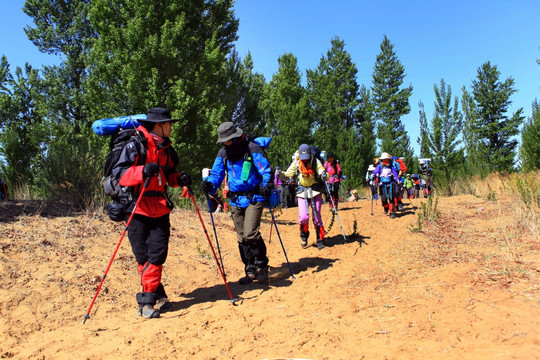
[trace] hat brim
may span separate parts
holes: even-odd
[[[308,160],[312,157],[311,156],[310,154],[301,154],[300,156],[299,154],[299,159],[302,160]]]
[[[217,143],[217,144],[226,142],[233,139],[241,136],[242,134],[243,136],[243,130],[239,128],[237,128],[236,132],[233,134],[221,137],[218,138]]]

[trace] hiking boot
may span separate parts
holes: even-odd
[[[387,215],[389,211],[388,208],[385,208],[384,210],[384,214]]]
[[[391,212],[389,216],[390,218],[394,219],[396,217],[395,212]]]
[[[318,250],[322,250],[325,246],[325,244],[324,240],[317,239],[317,246]]]
[[[399,203],[401,204],[398,204],[398,210],[401,211],[405,208],[404,207],[403,203]]]
[[[137,316],[141,316],[148,319],[155,318],[159,318],[160,316],[160,311],[156,309],[151,305],[147,304],[143,305],[139,305],[139,308],[137,312]]]
[[[306,246],[307,248],[307,240],[303,238],[301,240],[301,246],[305,248]]]
[[[258,270],[257,279],[258,283],[261,284],[267,284],[269,283],[268,272],[268,267],[265,267]]]
[[[256,275],[251,273],[249,273],[244,277],[239,279],[239,284],[244,285],[250,284],[256,277]]]
[[[155,306],[161,312],[163,312],[171,308],[172,307],[172,303],[169,301],[167,297],[162,297],[158,299],[157,298]]]

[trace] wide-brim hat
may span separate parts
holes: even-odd
[[[309,160],[311,157],[311,150],[310,146],[306,144],[302,144],[299,148],[299,159],[302,160]]]
[[[151,108],[149,111],[148,109],[147,118],[143,121],[148,122],[158,123],[163,122],[176,122],[180,120],[178,119],[172,119],[170,112],[165,108],[159,107],[155,107],[157,108]]]
[[[225,122],[220,125],[219,126],[217,130],[218,138],[217,143],[223,143],[233,139],[239,137],[243,134],[243,130],[235,126],[233,122]]]

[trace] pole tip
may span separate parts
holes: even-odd
[[[89,314],[86,314],[84,315],[83,326],[88,318],[89,320]]]

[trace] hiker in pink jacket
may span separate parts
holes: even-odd
[[[330,192],[329,196],[331,196],[333,200],[333,205],[331,199],[329,202],[330,208],[335,204],[337,210],[338,205],[339,197],[340,182],[342,177],[342,171],[340,167],[339,163],[332,152],[328,152],[327,156],[327,160],[324,164],[324,168],[328,174],[328,178],[327,182]]]

